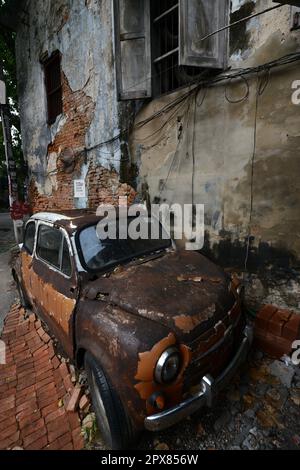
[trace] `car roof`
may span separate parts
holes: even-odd
[[[55,212],[50,211],[44,212],[39,212],[33,215],[30,220],[44,221],[45,222],[52,223],[56,226],[65,228],[70,234],[80,229],[85,226],[95,224],[102,220],[103,216],[96,216],[96,210],[86,209],[80,209],[78,210],[71,210]]]

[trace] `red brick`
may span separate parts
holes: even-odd
[[[4,410],[2,409],[8,410],[15,407],[15,396],[9,396],[11,397],[4,398],[0,400],[0,410]]]
[[[55,411],[54,411],[46,416],[45,418],[45,422],[46,424],[50,423],[55,420],[61,417],[61,416],[65,416],[65,412],[64,408],[59,408]]]
[[[1,446],[0,448],[1,450],[5,450],[10,447],[13,447],[18,444],[18,443],[20,436],[20,432],[18,431],[11,436],[5,439],[1,440],[0,445]]]
[[[44,335],[42,337],[42,341],[47,344],[51,340],[50,336],[46,333],[44,333]]]
[[[53,366],[55,370],[56,369],[60,366],[60,362],[58,358],[55,355],[51,360]]]
[[[79,404],[79,406],[80,410],[84,410],[87,409],[90,403],[90,402],[87,396],[84,394],[81,398]]]
[[[30,444],[26,447],[26,450],[41,450],[45,448],[47,446],[48,440],[46,435],[45,435],[41,437],[34,442]]]
[[[267,331],[271,334],[278,336],[282,335],[283,328],[285,324],[288,320],[291,314],[288,312],[284,310],[277,310],[270,320],[268,325],[268,329]]]
[[[34,443],[44,436],[46,435],[46,427],[43,427],[41,428],[35,432],[24,438],[23,442],[24,448],[26,448],[30,445]]]
[[[55,357],[55,353],[52,343],[50,343],[48,347],[48,352],[50,360],[51,359]]]
[[[284,325],[282,333],[282,336],[288,340],[292,341],[293,342],[298,339],[300,339],[300,315],[298,314],[292,314],[288,322]]]
[[[67,432],[69,432],[70,431],[68,423],[65,419],[58,425],[56,423],[54,427],[53,422],[48,424],[47,426],[48,432],[48,439],[49,443],[51,443],[58,438]],[[50,426],[50,430],[49,428]]]
[[[1,422],[0,423],[0,432],[10,426],[17,424],[16,419],[14,415],[11,416]]]
[[[73,393],[74,386],[69,375],[65,376],[63,380],[64,386],[67,392]]]
[[[37,333],[40,337],[41,339],[42,337],[45,333],[45,331],[42,326],[36,330]]]
[[[42,415],[45,417],[54,412],[58,410],[58,405],[55,401],[55,403],[50,403],[52,404],[48,405],[42,409]]]
[[[15,434],[18,430],[18,427],[16,422],[13,424],[12,424],[4,429],[0,432],[0,442],[5,439],[10,437]]]
[[[59,369],[62,379],[63,379],[68,376],[69,376],[69,371],[67,366],[64,362],[60,364]]]
[[[31,313],[28,318],[30,323],[34,323],[36,321],[36,317],[34,313]]]
[[[23,399],[23,402],[15,408],[16,414],[20,413],[22,411],[28,408],[32,408],[34,406],[38,407],[37,406],[36,398],[31,398],[31,399],[24,401]]]
[[[54,386],[54,381],[53,376],[49,375],[47,375],[49,376],[42,379],[44,380],[38,380],[38,382],[36,384],[36,391],[40,390],[42,388],[46,385],[53,384]]]
[[[71,430],[72,431],[77,430],[80,424],[80,422],[79,417],[77,412],[68,412],[67,414],[67,418],[69,422]]]
[[[35,412],[31,413],[19,420],[19,426],[20,430],[21,430],[32,423],[36,422],[39,418],[40,420],[41,415],[40,411],[37,409]]]
[[[30,386],[34,386],[36,379],[35,381],[35,377],[29,377],[25,378],[21,378],[23,379],[17,384],[17,392],[20,391],[28,389]]]
[[[255,320],[255,327],[263,329],[267,329],[268,323],[269,321],[278,309],[278,308],[272,305],[266,305],[262,307],[262,308],[258,313]]]
[[[43,419],[42,418],[38,418],[40,419],[33,421],[32,423],[26,424],[28,425],[24,427],[21,432],[22,437],[24,438],[28,436],[34,432],[39,430],[40,429],[45,427],[45,423]]]
[[[73,390],[69,402],[68,400],[67,411],[70,412],[75,412],[78,407],[79,403],[82,393],[82,388],[78,385],[76,385]]]

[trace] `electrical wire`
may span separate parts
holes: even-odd
[[[262,72],[267,73],[269,79],[270,71],[274,68],[294,63],[295,62],[300,61],[300,52],[295,53],[291,53],[269,62],[257,66],[234,70],[229,73],[223,73],[216,77],[204,80],[192,82],[190,83],[188,91],[165,106],[159,111],[153,114],[144,120],[139,122],[131,127],[126,128],[120,131],[121,132],[112,138],[94,145],[94,146],[85,149],[87,152],[103,146],[108,145],[117,141],[125,135],[131,130],[140,129],[153,120],[166,113],[180,102],[184,100],[200,88],[208,88],[227,81],[231,81],[235,79],[243,78],[247,75],[256,74]],[[267,81],[265,85],[267,87]]]
[[[254,182],[254,166],[256,154],[257,136],[257,124],[258,108],[258,104],[260,93],[260,89],[259,76],[257,75],[256,93],[255,102],[254,124],[253,135],[253,150],[250,164],[251,164],[250,188],[250,205],[249,216],[248,231],[246,247],[246,253],[244,267],[247,272],[250,249],[250,245],[252,225],[253,208],[254,196],[253,188]]]

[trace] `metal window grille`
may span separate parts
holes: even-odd
[[[191,82],[198,75],[202,72],[201,68],[195,67],[179,66],[179,4],[178,0],[151,0],[152,45],[153,79],[153,93],[157,96],[174,90]]]

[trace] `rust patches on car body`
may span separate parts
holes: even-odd
[[[139,359],[137,372],[135,378],[139,383],[135,385],[135,388],[138,392],[141,398],[146,401],[147,413],[150,414],[158,410],[150,404],[149,399],[154,393],[161,393],[164,398],[164,406],[167,407],[172,406],[177,403],[182,399],[183,378],[184,373],[190,362],[191,358],[191,352],[190,348],[182,344],[177,346],[181,355],[181,367],[176,379],[172,384],[158,384],[154,379],[154,373],[156,365],[162,353],[169,347],[177,345],[175,334],[171,333],[169,335],[154,345],[150,351],[139,353]]]
[[[31,256],[22,248],[20,273],[25,290],[34,307],[61,343],[68,355],[82,366],[85,351],[89,351],[105,372],[137,428],[142,429],[145,416],[176,405],[190,393],[191,388],[199,384],[204,374],[213,375],[225,368],[232,352],[237,349],[243,325],[243,318],[238,290],[239,280],[233,279],[220,268],[199,253],[166,250],[158,255],[154,254],[93,274],[78,269],[74,245],[72,261],[73,275],[67,278],[51,268],[35,256]],[[181,353],[180,371],[173,383],[162,384],[155,381],[154,373],[157,362],[164,350],[175,345]],[[53,226],[64,231],[75,240],[79,230],[97,222],[101,219],[90,212],[78,211],[53,221]]]
[[[70,327],[69,323],[70,317],[74,309],[77,300],[69,298],[62,293],[57,291],[57,289],[50,283],[45,282],[33,269],[33,263],[31,257],[23,251],[22,256],[22,271],[24,283],[31,300],[34,304],[38,304],[40,308],[49,314],[66,335],[70,335]]]
[[[208,320],[214,315],[215,311],[215,305],[213,304],[205,309],[197,315],[191,316],[187,315],[183,315],[174,317],[174,320],[176,327],[183,331],[185,333],[189,333],[203,322]]]
[[[177,277],[178,282],[191,282],[200,283],[205,281],[217,284],[221,282],[221,279],[219,278],[213,278],[202,276],[195,276],[181,275]]]

